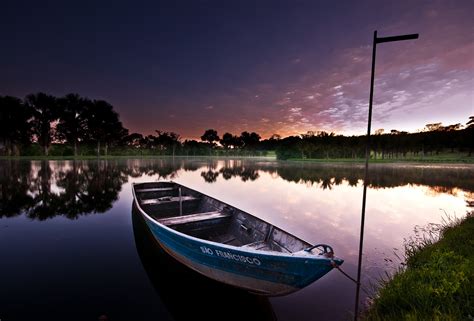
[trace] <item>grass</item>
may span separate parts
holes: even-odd
[[[467,154],[459,153],[444,153],[446,154],[432,155],[421,157],[388,158],[383,159],[379,158],[375,159],[371,158],[369,163],[409,163],[413,162],[418,163],[470,163],[470,164],[474,163],[474,156],[468,156]],[[366,158],[332,158],[310,159],[292,158],[287,161],[309,162],[320,163],[364,163]]]
[[[368,321],[395,320],[416,321],[433,320],[474,320],[474,211],[463,220],[453,221],[449,224],[439,225],[431,225],[429,229],[422,230],[423,237],[418,232],[416,237],[408,240],[405,245],[406,267],[398,271],[392,278],[382,281],[382,286],[377,296],[364,317]],[[439,241],[434,235],[439,234]]]
[[[89,155],[80,155],[75,157],[71,155],[65,156],[49,155],[51,156],[33,155],[29,155],[27,156],[0,156],[0,160],[96,160],[98,159],[103,160],[126,159],[172,159],[173,157],[172,155],[106,155],[108,156],[101,155],[99,159],[97,156]],[[190,156],[182,155],[176,155],[175,158],[181,159],[186,158],[196,158],[200,159],[205,158],[213,158],[224,159],[228,158],[233,159],[269,159],[274,160],[277,158],[273,155],[259,156],[227,155],[218,155],[214,156],[204,155],[188,155]]]

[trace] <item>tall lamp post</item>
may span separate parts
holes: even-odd
[[[359,312],[359,300],[362,258],[363,244],[364,230],[365,220],[366,198],[369,175],[370,140],[371,127],[372,109],[373,100],[374,80],[375,66],[376,50],[377,44],[389,42],[418,39],[419,34],[413,34],[385,37],[377,37],[377,31],[374,31],[373,42],[372,62],[371,77],[370,89],[369,106],[368,121],[367,136],[365,157],[366,155],[365,164],[365,172],[363,194],[362,207],[360,231],[360,238],[358,262],[356,293],[354,314],[354,320],[357,321]]]

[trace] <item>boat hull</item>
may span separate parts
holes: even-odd
[[[225,245],[213,242],[202,240],[179,233],[157,222],[140,210],[148,227],[157,241],[167,253],[186,266],[212,279],[257,293],[264,295],[274,296],[285,295],[296,291],[310,284],[329,272],[332,268],[332,259],[321,256],[307,255],[277,254]]]

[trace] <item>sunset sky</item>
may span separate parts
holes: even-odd
[[[339,134],[363,134],[366,127],[369,90],[372,36],[375,29],[382,36],[419,32],[419,40],[378,45],[373,128],[414,131],[434,122],[465,124],[474,111],[474,1],[195,1],[159,2],[79,1],[13,1],[0,7],[2,49],[0,53],[0,94],[23,97],[27,94],[42,91],[59,96],[73,91],[90,98],[107,100],[115,106],[124,124],[131,132],[152,133],[155,129],[179,132],[184,138],[197,138],[208,128],[215,128],[221,135],[226,131],[236,134],[245,130],[258,132],[265,138],[275,133],[284,136],[318,130],[333,131]]]

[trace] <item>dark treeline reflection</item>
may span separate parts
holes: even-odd
[[[205,181],[211,183],[216,182],[219,176],[226,180],[239,176],[242,181],[253,181],[259,178],[260,173],[267,173],[291,182],[317,186],[323,189],[330,189],[345,182],[352,187],[364,182],[364,167],[360,165],[337,165],[270,162],[257,162],[237,160],[222,161],[223,166],[219,169],[216,162],[201,166],[206,169],[200,173]],[[453,189],[458,188],[470,192],[474,192],[474,167],[448,167],[426,166],[404,166],[377,164],[371,166],[370,171],[369,184],[371,188],[389,188],[411,184],[429,186],[433,191],[448,193]]]
[[[257,180],[262,174],[267,173],[274,177],[280,177],[286,181],[304,184],[327,190],[343,183],[353,186],[362,185],[364,174],[363,165],[331,165],[252,161],[248,160],[229,160],[223,161],[206,159],[200,160],[172,159],[142,159],[137,160],[67,161],[20,161],[12,160],[0,161],[0,217],[9,217],[23,214],[32,219],[43,220],[61,215],[74,220],[82,215],[107,212],[118,198],[122,185],[128,181],[129,177],[153,176],[153,180],[159,179],[166,180],[177,179],[182,172],[198,171],[205,182],[214,183],[220,179],[227,180],[238,177],[244,182]],[[474,190],[474,169],[470,167],[451,167],[396,166],[378,164],[372,166],[369,183],[371,188],[389,188],[411,184],[428,186],[433,193],[455,193],[456,187],[472,194]]]
[[[75,161],[61,163],[44,161],[38,162],[2,161],[0,168],[0,217],[8,217],[23,214],[32,219],[43,220],[61,215],[71,219],[75,219],[82,215],[93,213],[103,213],[112,207],[113,202],[117,199],[123,183],[127,182],[127,174],[118,166],[107,161],[97,162]]]

